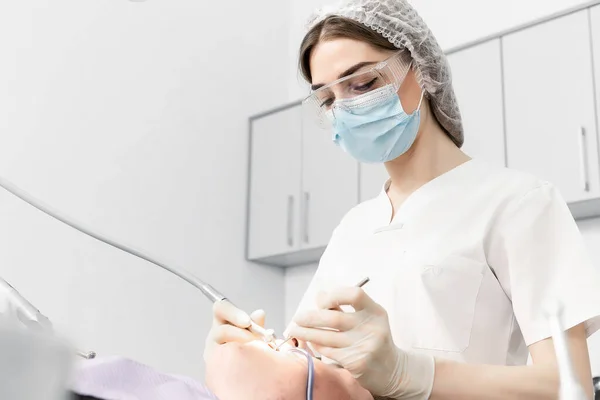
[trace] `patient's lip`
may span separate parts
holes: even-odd
[[[297,347],[297,341],[295,342],[295,346],[294,343],[290,343],[296,339],[292,339],[288,341],[287,341],[280,339],[275,340],[275,344],[274,348],[276,348],[281,352],[286,351],[295,347]]]

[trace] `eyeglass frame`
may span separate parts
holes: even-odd
[[[331,88],[347,80],[369,73],[376,73],[383,77],[389,78],[388,75],[381,73],[383,69],[390,66],[390,62],[397,58],[398,58],[398,62],[406,61],[406,72],[401,80],[395,79],[397,82],[387,82],[386,84],[390,84],[394,85],[394,89],[398,90],[411,69],[417,70],[412,59],[411,58],[409,53],[405,50],[400,50],[384,60],[381,61],[367,70],[355,72],[347,76],[340,78],[313,91],[302,101],[303,106],[307,104],[314,98],[314,95],[320,92]],[[402,60],[403,58],[407,60]]]

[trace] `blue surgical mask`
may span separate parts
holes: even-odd
[[[333,109],[329,111],[333,126],[333,141],[354,158],[360,162],[367,163],[383,163],[394,159],[402,155],[412,146],[418,133],[420,122],[420,109],[423,97],[423,92],[417,110],[409,115],[403,110],[398,93],[389,85],[352,99],[346,100],[340,100],[335,103]]]

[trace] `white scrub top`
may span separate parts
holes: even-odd
[[[364,288],[368,295],[387,310],[394,341],[401,348],[410,348],[448,359],[465,362],[504,365],[526,365],[528,354],[527,346],[552,335],[544,312],[548,302],[559,298],[564,306],[563,322],[566,329],[585,322],[588,337],[600,327],[600,267],[591,264],[576,224],[566,204],[555,187],[532,176],[504,168],[493,167],[478,161],[471,160],[423,185],[404,202],[391,222],[392,209],[387,193],[388,182],[380,195],[355,207],[343,219],[334,232],[313,279],[299,306],[299,311],[316,307],[316,293],[342,285],[354,285],[367,275],[371,280]]]

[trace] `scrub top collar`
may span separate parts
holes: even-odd
[[[410,194],[396,211],[393,220],[391,218],[393,207],[390,199],[388,195],[388,191],[391,184],[391,179],[388,179],[383,186],[382,190],[376,200],[380,205],[382,212],[382,219],[378,224],[376,232],[391,230],[401,229],[408,223],[410,217],[425,207],[441,193],[446,189],[456,189],[457,183],[461,182],[461,175],[467,176],[470,171],[477,170],[472,167],[475,161],[471,159],[457,166],[427,182]]]

